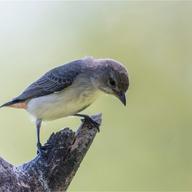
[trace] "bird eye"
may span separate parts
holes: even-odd
[[[116,82],[111,78],[109,80],[109,84],[113,87],[117,86],[116,85]]]

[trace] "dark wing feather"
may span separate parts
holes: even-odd
[[[81,71],[82,67],[81,68],[82,63],[83,65],[82,60],[77,60],[67,64],[57,67],[51,70],[44,75],[39,79],[26,88],[23,93],[14,99],[13,100],[13,101],[18,102],[24,101],[29,99],[38,97],[48,95],[55,92],[58,92],[64,89],[72,84],[74,80],[78,75]]]

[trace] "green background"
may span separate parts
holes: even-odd
[[[88,114],[103,113],[103,122],[100,134],[98,134],[70,187],[70,191],[192,191],[192,90],[192,1],[155,1],[81,2],[37,2],[18,2],[0,3],[0,103],[3,103],[17,95],[31,82],[50,69],[60,64],[89,55],[99,58],[109,57],[120,61],[127,67],[130,77],[130,88],[127,95],[127,107],[123,107],[115,97],[107,96],[100,97],[94,104],[84,112]],[[33,158],[36,152],[36,138],[35,129],[33,124],[25,111],[6,108],[0,110],[0,155],[14,164],[20,164]],[[44,123],[42,129],[42,140],[46,141],[50,134],[59,130],[64,127],[69,126],[75,129],[81,122],[75,118],[66,118]]]

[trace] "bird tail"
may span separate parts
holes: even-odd
[[[10,101],[5,103],[4,104],[0,106],[0,108],[5,107],[10,107],[14,106],[19,103],[22,102],[16,99],[14,99]]]
[[[0,106],[0,108],[9,106],[15,104],[16,102],[14,100],[12,101],[7,102]]]

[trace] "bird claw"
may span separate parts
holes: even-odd
[[[100,131],[100,127],[99,129],[100,124],[95,121],[90,117],[88,116],[84,116],[84,119],[82,120],[86,121],[96,128],[99,133]]]
[[[44,155],[48,152],[46,151],[51,148],[51,145],[49,144],[47,144],[43,146],[42,147],[41,143],[37,143],[37,155],[41,154],[39,155]]]

